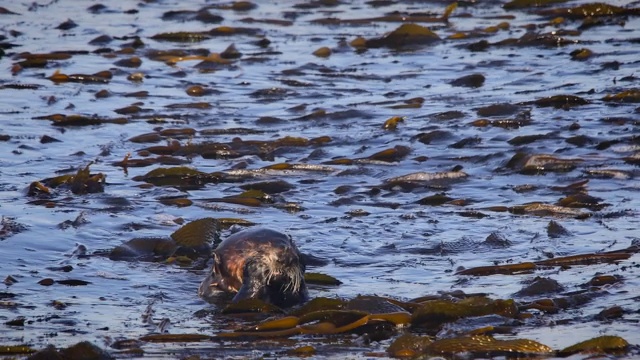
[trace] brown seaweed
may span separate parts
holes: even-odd
[[[389,47],[392,48],[400,48],[408,46],[425,45],[432,44],[440,40],[440,37],[428,28],[417,24],[408,23],[402,25],[390,33],[382,37],[367,40],[365,46],[369,48]]]
[[[545,16],[554,17],[560,16],[575,19],[581,19],[591,17],[613,16],[632,15],[636,16],[640,14],[640,9],[636,8],[625,8],[603,3],[599,3],[590,3],[579,5],[574,7],[566,8],[546,9],[538,11],[538,14]]]
[[[75,175],[63,175],[51,178],[44,179],[40,181],[32,183],[29,188],[28,196],[44,195],[48,195],[52,192],[46,187],[55,188],[61,187],[68,188],[73,194],[80,195],[91,193],[95,193],[104,192],[104,186],[106,177],[103,173],[93,174],[90,173],[89,168],[93,163],[89,163],[86,167],[78,169]]]
[[[57,71],[48,78],[55,83],[73,82],[86,83],[108,83],[111,79],[113,75],[110,71],[102,71],[92,74],[64,74],[59,71]]]
[[[601,336],[592,339],[586,340],[563,349],[558,352],[562,356],[568,356],[577,353],[600,354],[625,354],[630,344],[623,338],[616,336]]]
[[[466,275],[483,276],[497,274],[507,274],[511,275],[524,272],[528,273],[536,270],[540,267],[559,266],[564,267],[578,265],[590,265],[602,263],[616,263],[630,258],[638,249],[634,247],[625,249],[601,253],[592,253],[566,256],[531,262],[526,262],[514,264],[477,267],[461,270],[456,273],[459,275]]]
[[[526,339],[499,340],[490,336],[482,335],[475,335],[475,336],[436,340],[425,349],[425,352],[429,354],[453,354],[460,353],[487,354],[490,356],[498,356],[506,354],[518,354],[531,356],[534,355],[549,355],[554,352],[551,348],[538,342]]]

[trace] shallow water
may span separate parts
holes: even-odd
[[[215,315],[195,316],[198,311],[218,309],[197,298],[196,291],[205,271],[158,263],[113,261],[99,255],[134,237],[167,236],[179,227],[177,219],[240,218],[287,232],[303,251],[328,259],[330,264],[311,270],[332,275],[344,283],[337,287],[311,286],[310,296],[352,298],[362,293],[405,299],[457,290],[508,299],[535,276],[553,277],[571,293],[598,274],[619,275],[624,279],[585,305],[555,314],[536,314],[535,319],[517,328],[517,337],[532,339],[557,349],[600,335],[617,335],[638,346],[638,254],[620,263],[545,269],[528,275],[469,277],[454,274],[458,269],[622,249],[638,243],[640,201],[638,177],[638,102],[604,102],[603,97],[640,87],[637,76],[639,16],[622,16],[565,38],[577,42],[563,46],[490,46],[486,51],[470,52],[468,45],[484,39],[491,43],[522,37],[529,28],[542,33],[578,29],[582,20],[568,20],[557,27],[533,10],[503,10],[501,2],[461,3],[449,20],[426,23],[443,41],[408,49],[372,48],[359,51],[347,44],[359,36],[371,40],[397,28],[401,23],[378,21],[324,25],[318,19],[364,19],[399,12],[443,14],[446,2],[397,2],[377,8],[363,1],[303,10],[289,1],[247,11],[209,9],[224,18],[220,24],[161,19],[167,11],[201,9],[209,2],[118,2],[94,14],[85,2],[57,1],[44,4],[13,4],[5,8],[17,14],[0,14],[0,30],[5,56],[0,59],[0,135],[9,135],[0,145],[0,214],[5,218],[0,250],[0,276],[17,280],[0,291],[0,302],[0,345],[28,344],[37,350],[51,344],[61,348],[86,339],[106,348],[119,338],[136,338],[158,330],[159,321],[170,319],[169,333],[216,333],[234,328],[236,320]],[[324,165],[326,171],[286,170],[255,171],[244,183],[281,179],[296,187],[275,196],[276,203],[298,204],[297,212],[266,204],[255,207],[205,201],[241,193],[238,182],[209,183],[196,188],[146,187],[132,179],[162,165],[122,168],[112,164],[125,158],[142,159],[141,150],[176,140],[183,145],[210,142],[231,143],[233,139],[270,141],[287,136],[307,138],[330,136],[328,144],[271,148],[266,153],[240,147],[251,154],[219,159],[176,155],[203,172],[253,170],[280,163]],[[142,345],[147,356],[168,357],[197,353],[207,357],[211,349],[229,356],[273,356],[308,343],[316,346],[318,357],[344,356],[363,357],[370,352],[384,352],[389,342],[367,344],[348,335],[336,343],[302,337],[283,341]],[[51,208],[26,195],[29,184],[92,163],[90,172],[106,174],[105,192],[81,195],[59,191]],[[492,210],[535,202],[554,204],[566,195],[553,186],[565,186],[587,179],[584,191],[608,205],[597,209],[574,208],[571,215],[520,213]],[[204,50],[220,53],[233,43],[243,56],[212,71],[200,71],[196,59],[169,64],[152,59],[151,50]],[[517,152],[581,160],[564,171],[522,171],[507,164]],[[182,31],[202,32],[223,25],[256,29],[256,35],[213,36],[199,42],[154,41],[155,34]],[[417,172],[457,174],[456,167],[468,175],[464,179],[421,182],[412,189],[386,185],[389,179]],[[126,124],[107,123],[85,126],[61,126],[35,118],[56,114],[94,116],[107,119],[127,118]],[[70,59],[48,61],[44,67],[15,68],[21,53],[76,52]],[[109,69],[114,77],[106,83],[51,82],[55,70],[65,74],[92,74]],[[408,147],[409,154],[390,161],[363,159],[350,165],[326,164],[338,158],[362,159],[395,146]],[[130,138],[161,129],[196,129],[195,136],[164,136],[159,143],[134,143]],[[533,101],[554,95],[577,95],[590,104],[561,108],[537,106]],[[513,115],[479,116],[478,109],[493,104],[518,105]],[[620,320],[598,321],[592,316],[615,304],[626,310]],[[451,81],[478,72],[486,78],[477,88],[451,86]],[[436,206],[422,205],[417,200],[440,193],[463,202]],[[477,119],[521,121],[519,127],[473,126]],[[87,286],[39,285],[44,278],[85,280]],[[175,196],[187,197],[195,203],[187,208],[164,205],[158,199]],[[207,135],[205,129],[249,128],[262,133]],[[482,243],[494,232],[509,240],[509,246],[497,248]],[[561,224],[570,234],[554,238],[546,231],[551,219]],[[584,61],[571,60],[571,51],[588,47],[595,54]],[[200,97],[189,96],[185,90],[196,83],[213,91]],[[137,69],[114,64],[133,55],[143,60]],[[394,116],[404,117],[395,130],[382,129],[386,120]],[[448,134],[421,143],[420,135],[437,129]],[[246,18],[287,20],[291,24],[249,23]],[[544,134],[533,142],[510,144],[511,138]],[[324,45],[334,50],[328,58],[317,57],[311,53]],[[507,21],[510,29],[490,33],[482,29]],[[123,116],[114,111],[135,104],[143,110]],[[207,108],[176,108],[169,105],[208,102]],[[114,39],[103,46],[88,44],[102,34]],[[69,227],[59,225],[82,214],[86,222]],[[56,29],[69,18],[79,26],[67,30]],[[580,134],[588,139],[579,145],[565,141]],[[145,76],[139,83],[126,78],[137,71]],[[407,99],[422,98],[422,105],[407,107]],[[3,324],[24,316],[23,327]],[[147,97],[124,96],[137,91],[148,91]],[[74,253],[80,244],[87,248],[87,256]],[[448,39],[458,32],[469,34],[466,39]],[[145,46],[129,47],[137,35]],[[112,93],[108,98],[95,97],[102,89]],[[255,44],[264,37],[271,42],[264,48]],[[585,1],[572,1],[556,7],[580,5]],[[614,5],[640,7],[621,0]],[[43,135],[60,141],[42,143]],[[326,115],[304,117],[322,109]],[[366,211],[366,216],[351,215],[356,210]],[[70,264],[70,273],[56,268]],[[67,305],[55,308],[53,300]],[[256,95],[271,88],[269,95]]]

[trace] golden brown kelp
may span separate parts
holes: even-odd
[[[499,340],[490,336],[482,335],[477,335],[473,336],[437,340],[426,347],[425,352],[428,354],[447,354],[451,355],[459,353],[468,353],[475,354],[479,356],[500,356],[508,354],[512,355],[515,354],[528,356],[539,355],[549,355],[554,352],[550,347],[532,340],[525,339]]]
[[[479,296],[473,296],[458,300],[433,300],[422,303],[419,308],[412,313],[412,318],[411,322],[413,326],[424,327],[436,327],[443,323],[450,322],[460,319],[470,317],[477,317],[491,314],[495,314],[507,317],[515,317],[518,312],[518,308],[513,300],[495,300]]]
[[[395,116],[386,120],[383,125],[382,128],[386,130],[396,130],[399,122],[404,122],[405,118],[403,117]]]
[[[265,337],[285,337],[302,334],[315,335],[329,335],[350,332],[365,325],[371,321],[384,321],[388,319],[396,320],[392,314],[385,316],[380,314],[374,315],[370,315],[365,312],[350,310],[322,310],[308,313],[297,318],[293,317],[287,317],[275,320],[269,320],[265,323],[244,331],[240,331],[223,333],[217,335],[222,338]],[[261,308],[260,312],[265,312]]]
[[[564,3],[570,0],[513,0],[503,5],[503,8],[507,10],[518,9],[522,9],[540,7],[548,6],[559,3]]]
[[[90,193],[94,193],[103,192],[106,178],[106,175],[101,173],[95,174],[90,173],[89,168],[93,163],[89,163],[86,167],[78,169],[78,171],[73,175],[69,174],[41,180],[31,184],[28,191],[28,196],[34,196],[43,194],[49,196],[51,192],[48,187],[53,188],[66,187],[73,193],[79,195]]]
[[[397,145],[393,148],[382,150],[367,157],[353,159],[343,158],[331,160],[323,163],[329,165],[342,165],[365,164],[369,163],[374,164],[385,164],[398,162],[404,159],[411,151],[409,147],[400,145]]]
[[[392,356],[401,358],[408,357],[414,357],[423,354],[433,341],[432,337],[414,335],[410,333],[405,333],[394,340],[392,344],[387,349],[387,353]]]
[[[639,252],[639,248],[633,246],[628,248],[619,250],[601,253],[592,253],[559,257],[543,260],[531,262],[526,262],[515,264],[486,266],[471,268],[458,271],[457,274],[462,275],[466,275],[483,276],[497,274],[507,274],[511,275],[518,274],[523,272],[527,273],[535,271],[540,267],[558,266],[562,267],[580,265],[590,265],[602,263],[616,263],[630,258],[635,253]]]
[[[640,89],[633,88],[633,89],[626,90],[612,95],[606,95],[602,100],[610,102],[631,103],[640,103]]]
[[[435,43],[440,40],[439,36],[428,28],[417,24],[413,24],[403,24],[395,30],[384,36],[379,38],[370,39],[366,41],[365,46],[369,48],[377,48],[381,47],[400,48],[410,46],[426,45]]]
[[[304,275],[305,282],[308,284],[325,285],[334,285],[334,286],[342,284],[340,280],[328,275],[320,273],[306,272]]]
[[[107,83],[111,80],[113,76],[110,71],[102,71],[92,74],[64,74],[58,71],[57,71],[48,78],[55,83],[73,82],[86,83]]]
[[[151,38],[155,40],[165,41],[180,42],[198,42],[206,40],[212,37],[210,35],[208,32],[172,32],[168,33],[161,33],[153,35]]]
[[[13,355],[21,355],[28,354],[36,352],[32,347],[25,345],[13,345],[9,346],[0,346],[0,355],[6,356]]]
[[[264,204],[273,203],[273,201],[270,196],[258,190],[249,190],[237,195],[233,195],[221,198],[210,198],[202,199],[206,202],[221,202],[226,203],[246,206],[253,207],[258,207]]]
[[[615,252],[608,253],[597,253],[576,255],[556,258],[539,261],[536,262],[537,265],[544,266],[560,266],[583,265],[589,265],[603,263],[613,263],[630,258],[633,253]]]
[[[146,174],[141,176],[137,176],[132,179],[135,181],[143,181],[158,186],[169,186],[192,187],[197,187],[202,186],[206,183],[217,182],[220,180],[220,176],[213,174],[209,174],[187,167],[183,167],[162,168],[158,168],[150,171]]]
[[[189,222],[177,230],[168,237],[158,237],[136,238],[130,240],[112,249],[109,254],[109,258],[113,260],[135,260],[158,261],[165,260],[171,257],[178,258],[183,256],[192,260],[201,257],[209,257],[212,243],[219,242],[219,236],[220,226],[218,220],[213,218],[204,218]]]
[[[591,17],[616,16],[622,16],[629,15],[636,16],[640,15],[640,8],[625,8],[604,3],[593,2],[572,7],[549,9],[539,10],[537,14],[552,17],[558,17],[560,16],[572,19],[581,19]]]
[[[576,353],[595,354],[609,354],[620,355],[625,354],[630,344],[623,338],[616,336],[601,336],[592,339],[586,340],[563,349],[558,352],[560,356],[568,356]]]

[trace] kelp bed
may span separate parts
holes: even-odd
[[[5,280],[0,296],[0,356],[8,358],[247,358],[494,357],[581,358],[595,356],[630,358],[640,356],[638,328],[639,172],[640,156],[639,3],[550,0],[477,1],[293,1],[274,5],[248,2],[84,2],[60,1],[5,4],[0,9],[0,152],[0,276]],[[198,299],[195,292],[207,269],[211,249],[233,230],[258,224],[289,233],[310,261],[306,276],[312,299],[302,307],[282,310],[256,300],[232,305],[224,293],[214,305]]]

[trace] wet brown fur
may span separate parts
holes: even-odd
[[[234,301],[253,297],[282,306],[290,306],[305,301],[307,296],[304,275],[305,266],[301,261],[301,256],[296,246],[288,236],[273,230],[261,228],[251,228],[231,235],[220,244],[213,253],[214,263],[209,274],[200,286],[199,295],[206,299],[214,296],[214,290],[220,290],[237,293]]]

